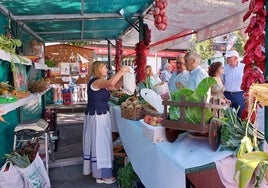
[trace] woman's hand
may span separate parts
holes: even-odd
[[[123,66],[121,69],[121,70],[123,73],[128,72],[130,72],[130,67],[128,66]]]

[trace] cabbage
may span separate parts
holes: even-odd
[[[171,92],[171,100],[179,102],[180,101],[182,96],[185,98],[185,101],[194,102],[203,102],[204,97],[208,97],[207,95],[210,88],[217,83],[215,79],[211,77],[207,77],[202,80],[197,87],[198,88],[194,91],[187,88],[183,88],[183,89],[173,92]],[[185,120],[188,122],[193,123],[201,123],[202,119],[202,108],[198,107],[187,107],[186,110],[185,114],[186,114]],[[169,111],[169,115],[171,120],[179,120],[180,116],[179,109],[179,107],[174,106],[170,106]],[[205,109],[205,119],[206,123],[210,121],[210,120],[213,116],[211,109]]]

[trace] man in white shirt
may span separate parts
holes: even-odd
[[[239,62],[239,55],[237,51],[232,50],[232,51],[227,52],[225,56],[227,59],[227,64],[224,69],[223,80],[225,88],[225,92],[224,93],[225,97],[231,101],[231,107],[234,107],[235,109],[239,108],[238,114],[238,117],[241,117],[241,114],[244,108],[244,101],[243,96],[244,92],[241,89],[242,80],[244,69],[245,64]]]
[[[170,80],[171,76],[172,67],[170,63],[166,63],[164,66],[164,70],[162,72],[162,76],[160,77],[162,81],[167,82]]]
[[[176,59],[176,65],[177,71],[173,73],[168,83],[168,85],[170,92],[172,92],[176,91],[181,88],[186,86],[187,82],[188,84],[189,73],[186,69],[184,57],[184,54],[179,54]]]
[[[189,77],[188,81],[186,85],[186,88],[188,88],[192,90],[196,90],[196,89],[199,84],[204,78],[208,77],[208,73],[203,69],[200,67],[201,59],[201,58],[198,53],[194,51],[190,51],[184,56],[185,62],[186,70],[189,71]]]

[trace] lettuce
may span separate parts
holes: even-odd
[[[202,80],[199,84],[196,90],[194,91],[187,88],[184,88],[180,90],[173,92],[171,92],[171,100],[179,102],[180,101],[182,96],[185,98],[185,101],[194,102],[203,102],[204,97],[208,97],[207,95],[210,88],[217,83],[215,79],[211,77],[207,77]],[[187,122],[194,123],[201,123],[202,119],[202,108],[198,107],[190,107],[186,108],[186,116],[185,118]],[[169,115],[171,120],[179,120],[180,116],[179,109],[179,107],[174,106],[170,106],[169,111]],[[205,121],[208,122],[213,116],[213,112],[209,109],[205,109]]]

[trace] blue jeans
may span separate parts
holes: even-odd
[[[243,96],[244,92],[243,91],[235,92],[231,92],[225,91],[224,94],[225,97],[231,101],[231,107],[237,109],[239,106],[239,110],[237,114],[240,119],[241,117],[241,115],[245,105],[244,104],[244,100]]]

